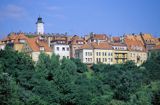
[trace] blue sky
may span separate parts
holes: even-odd
[[[125,33],[137,33],[141,32],[154,34],[154,36],[160,37],[160,0],[1,0],[0,7],[0,38],[5,36],[11,32],[20,32],[18,31],[26,32],[36,32],[36,26],[35,24],[38,17],[40,15],[45,23],[45,33],[64,33],[66,32],[71,35],[75,34],[82,35],[87,34],[91,32],[98,33],[105,33],[109,35],[122,35]]]

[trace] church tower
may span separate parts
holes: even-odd
[[[37,34],[44,34],[44,22],[43,22],[41,17],[38,17],[38,19],[36,23],[36,30]]]

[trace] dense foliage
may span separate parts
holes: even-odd
[[[4,49],[0,51],[0,105],[160,105],[160,59],[160,55],[153,55],[152,59],[148,59],[142,66],[137,67],[133,62],[129,61],[124,64],[114,65],[98,64],[94,64],[90,69],[78,59],[68,59],[64,58],[59,61],[59,57],[53,54],[51,57],[43,53],[40,54],[38,62],[34,63],[28,55],[14,51],[9,48]]]

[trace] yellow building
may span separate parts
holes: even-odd
[[[109,64],[113,64],[113,53],[114,51],[112,49],[111,45],[110,45],[106,42],[101,42],[97,43],[92,43],[93,49],[93,59],[95,64],[100,63]]]
[[[126,45],[121,43],[112,43],[112,49],[114,50],[113,57],[113,62],[114,64],[118,64],[125,63],[128,59],[128,50]]]

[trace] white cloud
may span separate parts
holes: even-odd
[[[0,18],[3,19],[10,18],[14,19],[18,19],[23,18],[26,14],[26,13],[25,9],[16,5],[10,4],[5,7],[0,9]]]

